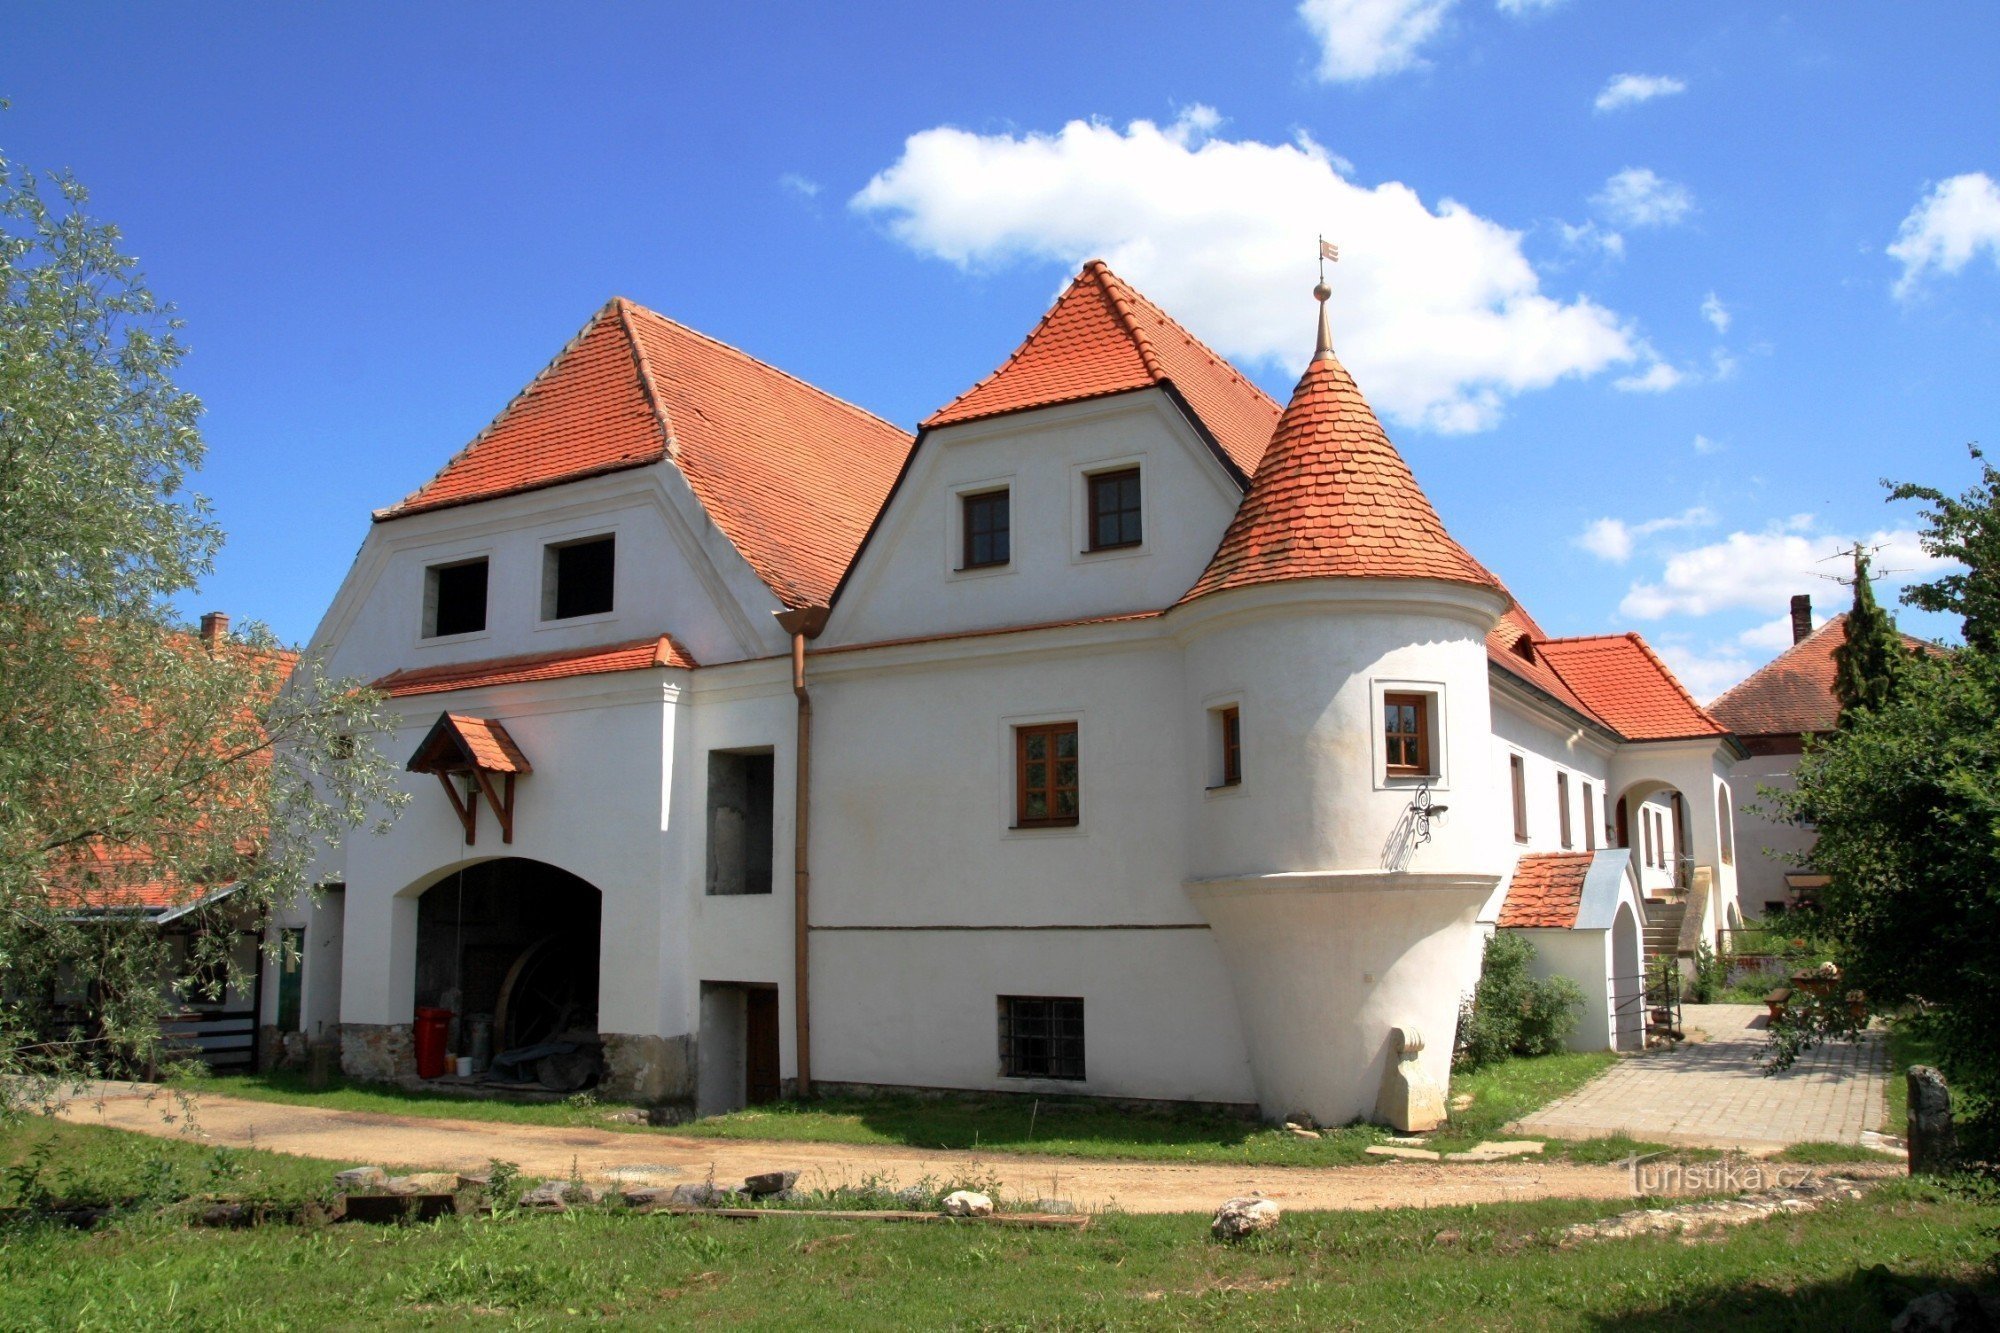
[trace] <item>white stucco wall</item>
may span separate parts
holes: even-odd
[[[1761,785],[1790,791],[1799,755],[1754,755],[1738,762],[1732,788],[1736,803],[1736,837],[1735,856],[1739,898],[1745,917],[1756,918],[1766,915],[1771,904],[1783,905],[1789,903],[1785,875],[1799,868],[1782,858],[1786,855],[1808,853],[1816,840],[1814,832],[1791,824],[1776,822],[1754,808],[1767,803],[1756,791]]]
[[[1158,609],[1170,605],[1196,582],[1240,502],[1241,490],[1163,391],[1152,389],[929,431],[848,580],[822,643],[831,646]],[[1135,466],[1141,470],[1143,544],[1109,551],[1088,552],[1086,475]],[[1011,559],[1005,566],[961,571],[960,496],[1002,487],[1010,489]]]

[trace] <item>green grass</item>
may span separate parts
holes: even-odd
[[[312,1090],[301,1072],[277,1071],[255,1074],[190,1076],[176,1080],[173,1086],[198,1096],[207,1093],[255,1101],[324,1107],[328,1109],[408,1116],[567,1127],[626,1128],[645,1130],[647,1126],[622,1126],[607,1118],[628,1107],[618,1103],[602,1103],[589,1096],[549,1102],[519,1102],[463,1096],[334,1078],[324,1090]]]
[[[1896,1160],[1894,1156],[1870,1149],[1859,1144],[1830,1141],[1811,1141],[1793,1144],[1774,1155],[1773,1160],[1789,1163],[1820,1165],[1831,1165],[1847,1163],[1892,1163]]]
[[[1106,1216],[1084,1232],[1013,1232],[974,1225],[897,1225],[794,1218],[747,1222],[597,1210],[504,1219],[450,1218],[417,1227],[273,1226],[227,1232],[137,1220],[87,1233],[45,1226],[14,1227],[0,1238],[0,1328],[218,1330],[721,1325],[777,1329],[1094,1329],[1131,1327],[1605,1329],[1881,1329],[1911,1297],[1945,1284],[1995,1285],[1993,1211],[1936,1186],[1897,1182],[1854,1202],[1737,1227],[1704,1244],[1649,1238],[1560,1246],[1562,1227],[1618,1212],[1618,1203],[1569,1201],[1343,1214],[1289,1213],[1274,1236],[1235,1248],[1210,1241],[1204,1216]],[[109,1132],[49,1125],[68,1156],[103,1161]],[[0,1157],[19,1158],[17,1129],[0,1129]],[[292,1170],[243,1154],[245,1169]]]
[[[0,1123],[0,1206],[19,1206],[41,1196],[83,1205],[117,1204],[129,1200],[161,1202],[212,1192],[271,1202],[300,1202],[333,1197],[332,1173],[350,1164],[269,1152],[210,1147],[189,1139],[149,1137],[98,1126],[69,1124],[33,1114]]]
[[[730,1139],[833,1143],[1168,1162],[1317,1166],[1384,1162],[1364,1150],[1388,1137],[1388,1131],[1369,1125],[1336,1126],[1313,1140],[1233,1116],[1170,1106],[1137,1110],[1090,1099],[975,1095],[834,1097],[759,1107],[664,1128],[613,1123],[608,1117],[624,1107],[584,1099],[547,1103],[515,1103],[336,1080],[324,1091],[312,1091],[296,1073],[279,1073],[190,1079],[180,1084],[186,1091],[351,1111]],[[1499,1134],[1507,1123],[1577,1088],[1616,1061],[1610,1053],[1567,1053],[1508,1061],[1453,1078],[1452,1094],[1470,1093],[1475,1100],[1434,1138],[1440,1150],[1455,1151]],[[1565,1145],[1583,1160],[1617,1160],[1586,1146]]]
[[[1609,1052],[1567,1052],[1542,1057],[1514,1059],[1452,1077],[1451,1096],[1472,1095],[1471,1106],[1450,1112],[1448,1126],[1434,1137],[1434,1145],[1449,1151],[1468,1146],[1479,1140],[1501,1136],[1507,1124],[1573,1091],[1613,1065],[1618,1057]]]
[[[1914,1032],[1906,1023],[1891,1018],[1886,1024],[1889,1068],[1886,1096],[1888,1116],[1886,1132],[1897,1137],[1906,1137],[1908,1129],[1908,1099],[1907,1070],[1914,1065],[1937,1065],[1937,1050],[1930,1041]]]

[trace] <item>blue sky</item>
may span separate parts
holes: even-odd
[[[219,607],[302,641],[331,597],[377,507],[406,494],[472,436],[610,294],[624,294],[908,425],[993,368],[1083,258],[1099,255],[1284,399],[1310,348],[1313,236],[1337,239],[1336,342],[1453,531],[1558,635],[1639,628],[1705,698],[1771,654],[1789,593],[1810,590],[1823,611],[1845,602],[1822,557],[1844,540],[1879,540],[1890,568],[1915,569],[1911,511],[1883,504],[1883,476],[1961,488],[1974,476],[1964,448],[2000,420],[2000,28],[1988,3],[1754,5],[1583,0],[1331,0],[1262,4],[798,6],[116,6],[11,4],[0,49],[0,149],[28,167],[73,169],[189,324],[184,382],[207,402],[208,492],[231,540],[190,612]],[[1917,633],[1949,628],[1905,613]]]

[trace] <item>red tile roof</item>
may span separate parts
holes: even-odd
[[[1847,615],[1842,612],[1710,704],[1709,712],[1740,736],[1798,736],[1831,732],[1838,726],[1839,705],[1834,685],[1836,671],[1835,652],[1845,644]],[[1934,647],[1924,641],[1903,634],[1904,646],[1917,653]]]
[[[1519,859],[1496,924],[1502,928],[1572,928],[1576,923],[1586,880],[1595,852],[1525,853]]]
[[[1232,464],[1248,478],[1256,470],[1280,413],[1276,402],[1113,272],[1100,260],[1092,260],[1083,269],[1019,347],[997,370],[922,422],[926,429],[1167,384],[1177,391]]]
[[[651,668],[693,668],[698,664],[668,635],[625,643],[397,670],[373,682],[373,687],[394,698],[482,687]]]
[[[508,773],[527,773],[532,771],[528,760],[502,724],[497,720],[447,713],[444,719],[462,742],[467,754],[474,765],[489,772]]]
[[[608,303],[512,403],[425,486],[375,517],[380,520],[503,496],[668,460],[678,466],[716,524],[783,603],[794,606],[826,601],[886,496],[912,441],[902,430],[754,358],[621,298]]]
[[[1534,648],[1589,711],[1627,740],[1662,740],[1726,735],[1728,729],[1705,711],[1636,633],[1542,640]]]
[[[1496,578],[1450,537],[1401,455],[1395,449],[1348,373],[1330,352],[1309,364],[1280,420],[1251,486],[1203,575],[1184,601],[1231,588],[1295,579],[1341,577],[1427,579],[1472,584],[1504,593]]]
[[[1507,610],[1486,637],[1489,661],[1573,711],[1599,724],[1608,726],[1569,686],[1535,647],[1546,637],[1525,609],[1516,604]]]

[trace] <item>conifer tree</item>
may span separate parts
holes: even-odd
[[[1879,711],[1893,695],[1897,671],[1904,654],[1901,638],[1889,613],[1876,601],[1873,593],[1867,552],[1858,543],[1854,550],[1853,600],[1845,625],[1845,642],[1835,650],[1835,691],[1840,703],[1840,725],[1847,726],[1855,709]]]

